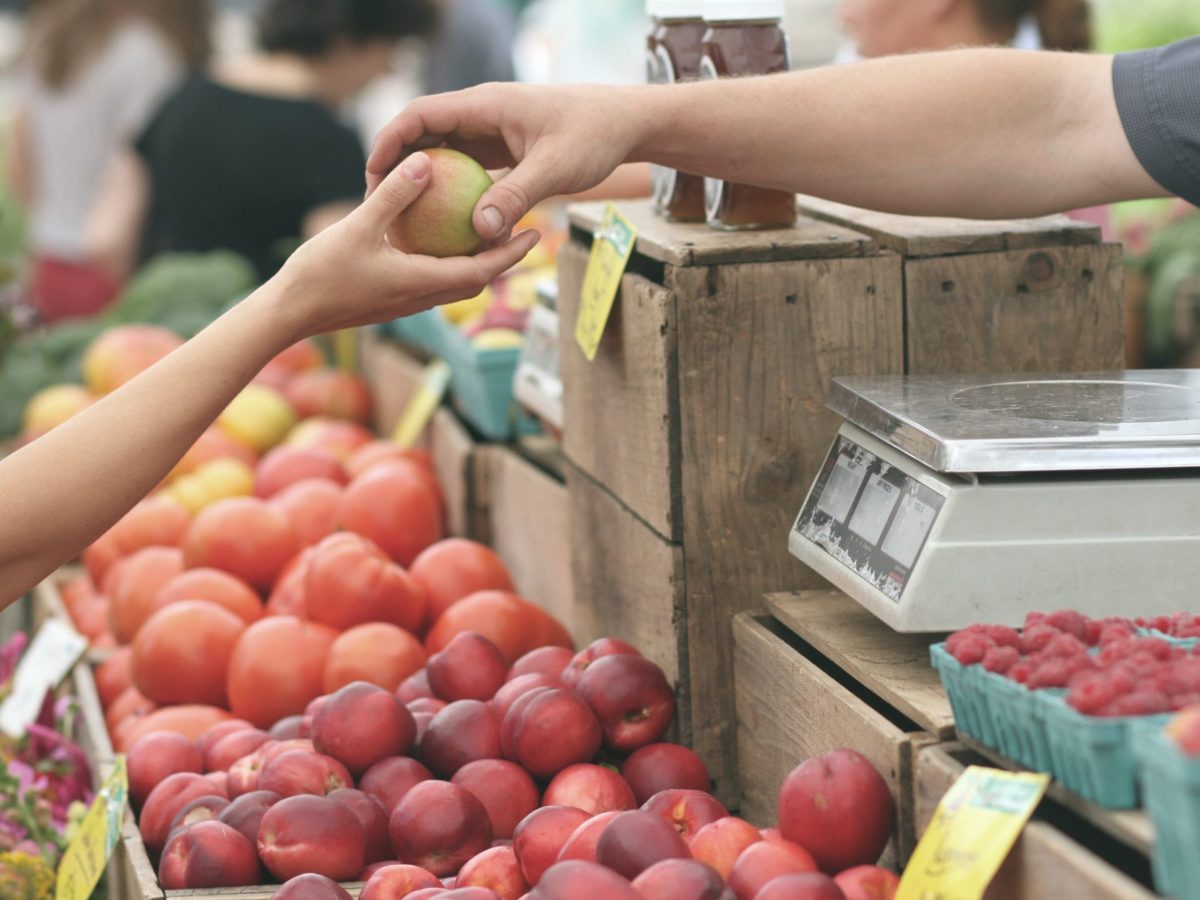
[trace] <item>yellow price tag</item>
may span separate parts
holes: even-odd
[[[113,769],[82,820],[61,861],[56,882],[56,900],[88,900],[100,879],[119,837],[128,788],[124,756],[118,756]]]
[[[419,385],[410,400],[393,433],[393,442],[405,448],[412,447],[423,433],[440,404],[448,388],[451,372],[449,365],[441,360],[435,360],[426,366]]]
[[[940,802],[903,875],[894,900],[977,900],[981,898],[1046,791],[1050,778],[1044,773],[1012,772],[973,766],[967,769]]]
[[[590,362],[594,359],[620,285],[620,281],[635,244],[638,229],[619,213],[613,205],[608,204],[601,225],[595,236],[582,287],[580,309],[575,332],[576,340]]]

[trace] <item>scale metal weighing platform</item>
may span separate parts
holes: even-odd
[[[833,380],[827,405],[845,419],[789,536],[789,550],[897,631],[905,632],[949,631],[977,622],[1019,625],[1029,611],[1074,608],[1094,617],[1200,611],[1200,370],[1157,370],[1078,375],[846,377]]]

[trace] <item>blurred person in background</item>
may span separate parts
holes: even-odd
[[[439,24],[430,44],[424,69],[424,89],[426,93],[440,93],[458,90],[489,82],[505,82],[514,80],[513,45],[516,28],[515,10],[504,0],[441,0]]]
[[[203,67],[210,53],[208,5],[204,0],[34,0],[29,5],[26,46],[15,93],[16,105],[8,137],[8,173],[13,191],[30,211],[31,299],[45,322],[93,314],[103,308],[119,291],[121,274],[89,251],[84,226],[113,156],[142,129],[157,105],[188,70]]]
[[[339,118],[339,110],[376,78],[388,72],[399,40],[431,34],[437,17],[434,0],[268,0],[258,17],[257,52],[218,63],[212,72],[195,75],[166,101],[134,144],[116,159],[89,225],[89,240],[115,268],[128,272],[138,260],[158,253],[229,249],[249,259],[264,280],[273,274],[296,244],[343,218],[362,200],[364,150],[357,132]]]

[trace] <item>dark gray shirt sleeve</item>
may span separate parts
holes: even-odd
[[[1151,177],[1165,189],[1195,205],[1200,205],[1200,37],[1158,48],[1118,55],[1114,62],[1113,81],[1118,111],[1128,138],[1136,156]]]

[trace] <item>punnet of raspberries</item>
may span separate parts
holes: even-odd
[[[1066,688],[1068,703],[1081,713],[1101,717],[1147,715],[1175,711],[1200,702],[1200,643],[1192,652],[1155,636],[1146,636],[1139,631],[1151,630],[1173,638],[1200,637],[1200,617],[1185,613],[1143,619],[1107,618],[1094,620],[1072,609],[1048,613],[1030,613],[1020,631],[1004,626],[976,624],[952,634],[947,641],[947,651],[963,665],[980,665],[989,672],[1002,675],[1031,689]]]

